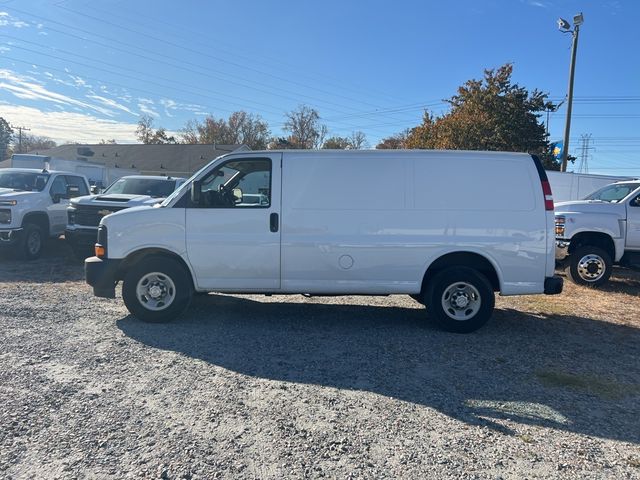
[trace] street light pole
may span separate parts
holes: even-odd
[[[564,30],[571,32],[573,37],[572,44],[570,69],[567,102],[567,111],[564,135],[561,171],[566,172],[568,162],[570,129],[571,123],[572,108],[575,67],[580,25],[583,23],[583,16],[581,12],[580,14],[574,16],[574,26],[573,30]],[[558,22],[562,29],[564,25],[568,26],[568,22],[564,21],[564,24]]]

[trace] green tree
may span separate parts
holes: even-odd
[[[8,122],[4,118],[0,117],[0,161],[5,160],[8,156],[8,152],[13,136],[13,131]]]
[[[376,145],[376,149],[403,149],[407,148],[407,141],[409,136],[411,132],[411,129],[406,129],[404,131],[386,138],[384,138]]]
[[[201,123],[195,120],[188,121],[181,131],[181,139],[183,143],[224,144],[233,145],[244,144],[255,150],[266,149],[270,134],[269,126],[259,115],[255,115],[242,111],[237,111],[232,113],[228,119],[216,118],[209,116]]]
[[[424,113],[422,124],[412,129],[407,140],[407,148],[423,148],[507,151],[535,153],[541,157],[546,168],[557,169],[559,164],[550,153],[550,147],[544,125],[541,120],[542,114],[553,105],[548,99],[548,94],[541,92],[536,89],[530,92],[525,88],[511,82],[513,67],[510,63],[496,69],[485,70],[483,80],[469,80],[458,88],[457,94],[446,100],[450,106],[450,112],[436,118],[428,112]]]
[[[361,131],[353,131],[349,137],[334,136],[327,139],[322,145],[321,149],[363,149],[366,145],[366,135]]]
[[[322,145],[322,149],[346,149],[350,148],[350,143],[349,138],[346,137],[334,136],[327,139]]]
[[[168,136],[165,128],[161,127],[156,130],[148,143],[155,144],[174,144],[178,143],[174,136]]]

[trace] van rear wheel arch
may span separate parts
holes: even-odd
[[[423,298],[427,290],[430,279],[432,279],[440,272],[446,269],[454,267],[466,267],[481,273],[489,282],[494,292],[500,291],[500,278],[495,267],[490,260],[480,254],[472,252],[453,252],[444,255],[432,262],[427,269],[423,277],[420,296]]]

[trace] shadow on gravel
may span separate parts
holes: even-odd
[[[40,258],[32,261],[18,260],[13,252],[5,250],[0,250],[0,282],[16,282],[39,283],[75,281],[84,280],[83,262],[77,259],[63,239],[57,239],[48,241]]]
[[[430,407],[467,424],[480,425],[508,434],[517,433],[498,422],[507,419],[525,425],[548,427],[593,436],[640,443],[640,329],[571,316],[534,315],[511,310],[497,310],[492,320],[485,328],[471,335],[455,335],[438,330],[427,322],[422,308],[324,304],[309,302],[262,303],[236,296],[209,295],[198,297],[182,321],[168,324],[144,324],[129,316],[118,321],[118,327],[128,336],[149,346],[178,352],[242,374],[271,380],[312,384],[358,391],[366,391]]]

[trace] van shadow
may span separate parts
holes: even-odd
[[[118,327],[129,337],[152,347],[178,352],[242,374],[265,379],[370,392],[432,408],[467,424],[485,426],[505,434],[515,434],[518,427],[510,428],[507,424],[540,426],[640,444],[640,330],[579,317],[534,315],[510,310],[497,310],[489,324],[475,334],[459,335],[442,332],[428,323],[422,308],[324,304],[303,302],[264,303],[237,296],[209,295],[197,298],[181,321],[167,324],[144,324],[130,315],[118,321]]]

